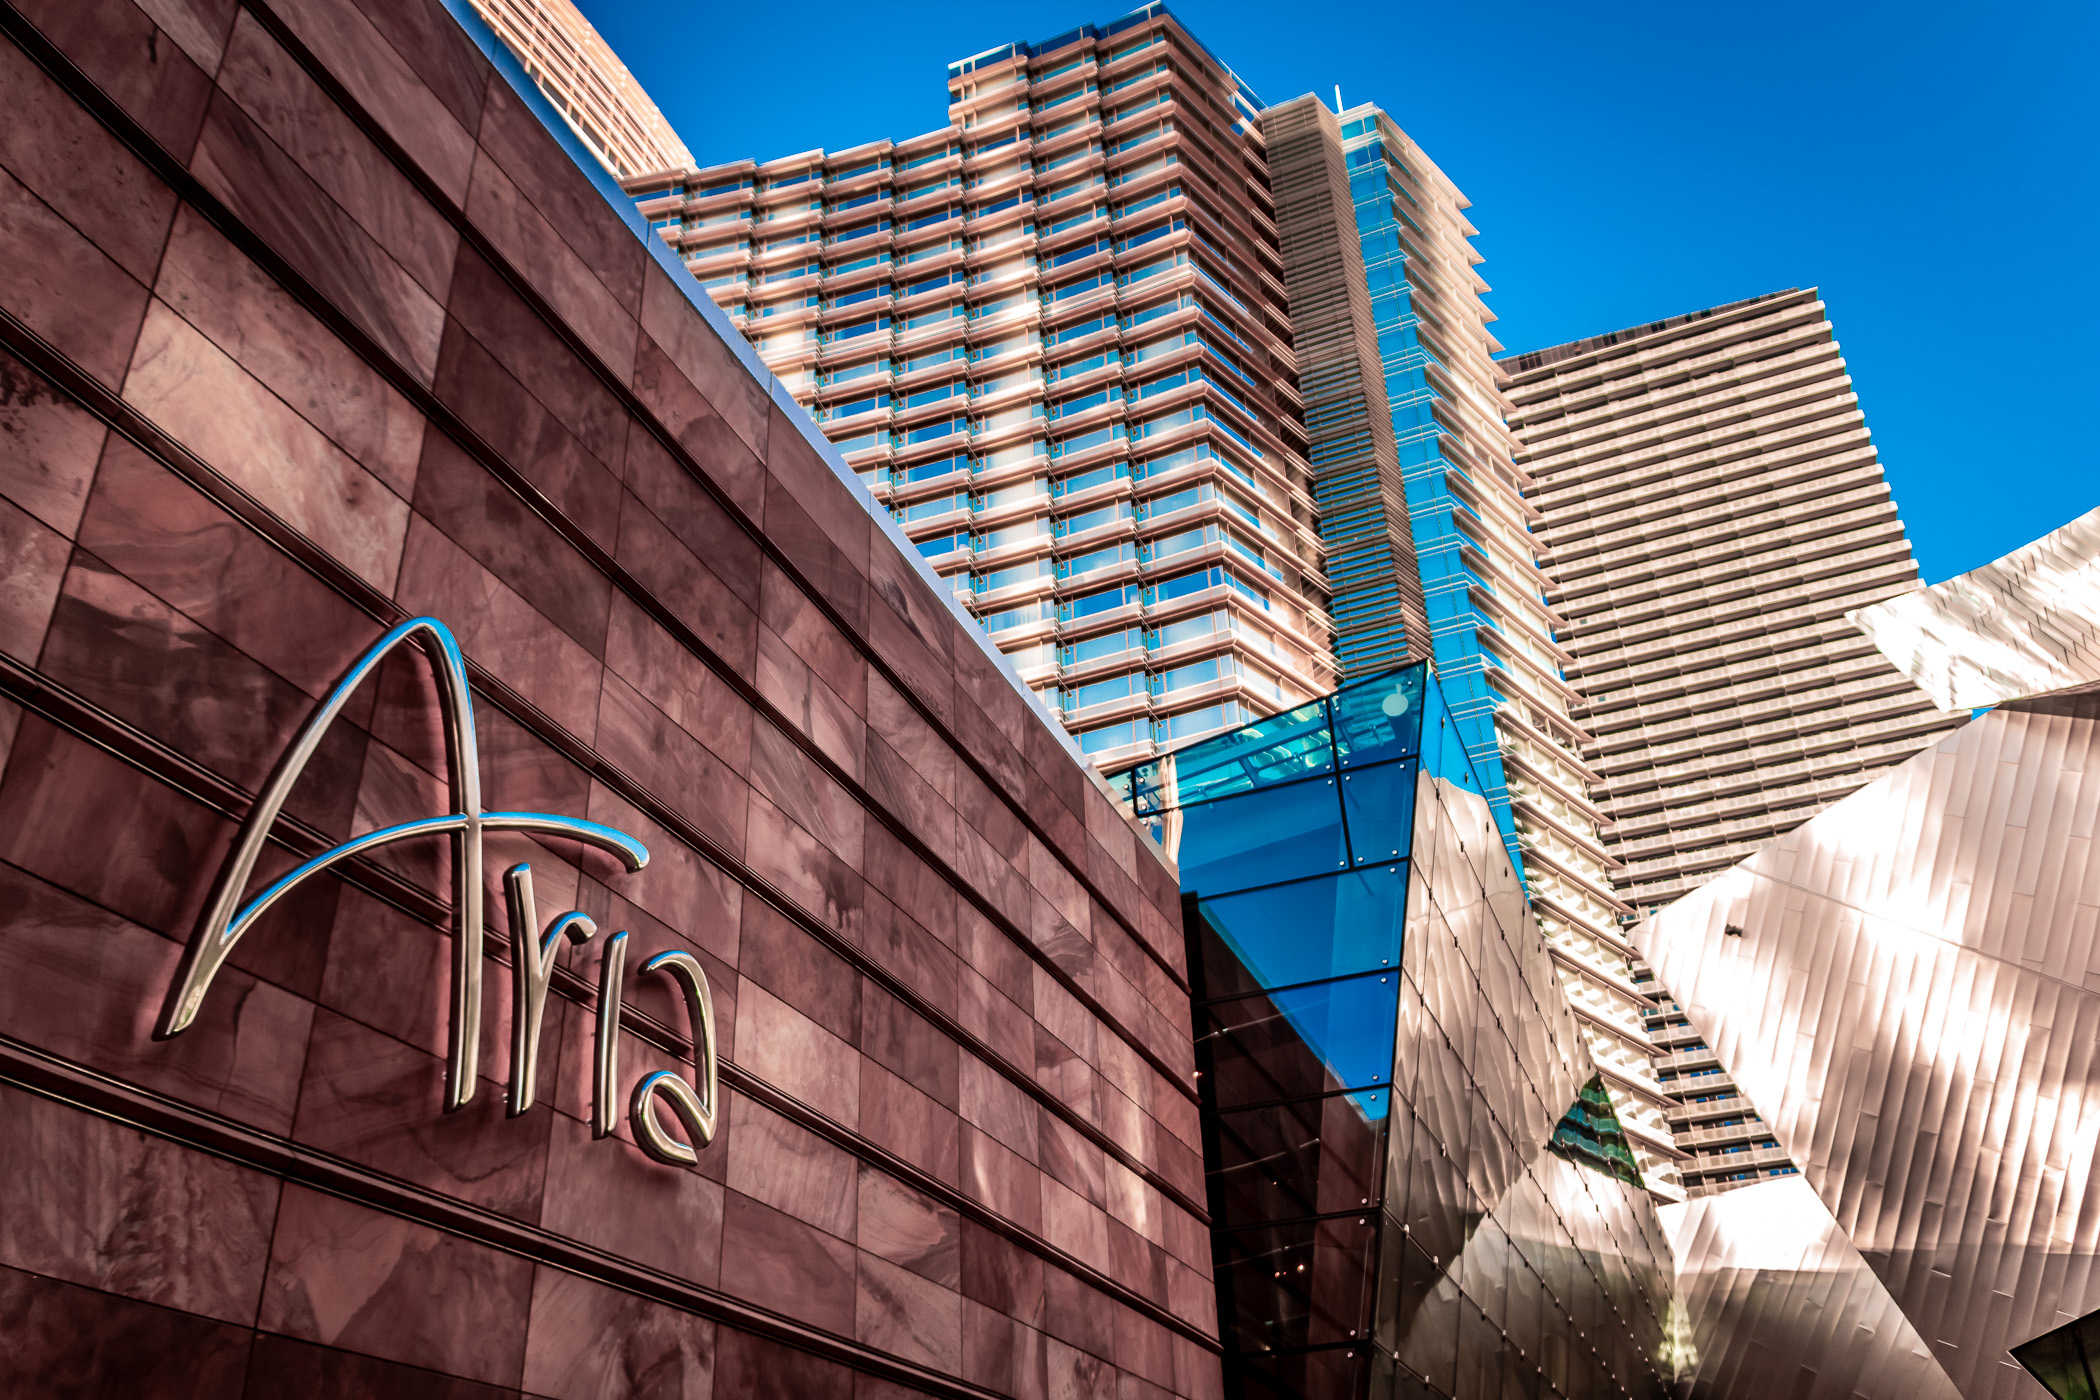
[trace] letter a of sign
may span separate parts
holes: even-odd
[[[650,856],[643,844],[615,829],[577,818],[538,813],[482,811],[477,742],[465,660],[451,631],[435,617],[415,617],[392,628],[350,668],[313,714],[271,774],[247,817],[210,893],[155,1028],[156,1039],[176,1036],[194,1021],[216,974],[242,937],[265,911],[304,880],[344,860],[411,838],[445,835],[451,840],[453,860],[453,969],[445,1109],[457,1109],[471,1100],[477,1082],[484,921],[483,834],[489,831],[516,831],[566,838],[612,853],[631,871],[643,868]],[[451,811],[359,835],[313,857],[243,902],[242,896],[290,790],[353,692],[398,645],[413,640],[427,654],[437,682],[446,738]],[[537,966],[560,935],[552,930],[529,968],[514,968],[514,977],[545,973]],[[523,1084],[513,1084],[514,1111],[531,1106],[530,1069]],[[559,929],[576,938],[584,929],[563,923]]]

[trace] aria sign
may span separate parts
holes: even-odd
[[[262,914],[303,881],[345,860],[404,840],[443,835],[451,839],[453,879],[453,958],[445,1110],[456,1110],[472,1100],[477,1081],[482,999],[484,907],[483,834],[510,831],[565,838],[609,852],[633,872],[645,866],[650,854],[640,842],[610,827],[577,818],[537,813],[482,811],[477,743],[465,660],[450,629],[433,617],[416,617],[394,627],[356,662],[319,706],[269,776],[215,882],[154,1029],[157,1040],[178,1035],[193,1022],[220,967]],[[413,640],[427,654],[435,673],[446,738],[451,811],[358,835],[304,862],[245,901],[241,898],[291,788],[354,691],[399,644]],[[628,1105],[635,1141],[656,1161],[688,1166],[715,1135],[720,1105],[711,994],[704,970],[690,953],[668,950],[644,963],[642,973],[663,973],[680,987],[688,1010],[700,1088],[671,1071],[651,1072],[635,1085]],[[512,1028],[507,1114],[518,1117],[533,1107],[546,994],[562,940],[583,944],[598,933],[594,922],[578,910],[565,913],[540,929],[530,865],[520,863],[504,873],[511,950]],[[599,1139],[613,1134],[618,1122],[619,1022],[628,933],[622,930],[603,943],[597,1002],[592,1130]],[[655,1111],[659,1099],[685,1128],[689,1144],[667,1133]]]

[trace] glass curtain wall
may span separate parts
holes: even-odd
[[[1564,995],[1451,712],[1424,664],[1357,681],[1329,697],[1168,754],[1117,776],[1126,797],[1181,864],[1194,994],[1215,1269],[1230,1394],[1245,1396],[1661,1396],[1670,1275],[1666,1241]]]

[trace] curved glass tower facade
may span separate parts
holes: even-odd
[[[1610,821],[1588,795],[1599,776],[1584,754],[1593,739],[1570,714],[1583,697],[1565,676],[1567,619],[1550,606],[1531,478],[1517,461],[1493,354],[1497,351],[1464,194],[1380,108],[1367,104],[1336,114],[1308,95],[1265,111],[1295,316],[1300,320],[1311,449],[1332,571],[1338,655],[1346,671],[1386,664],[1396,649],[1433,663],[1496,824],[1567,983],[1577,1017],[1652,1189],[1676,1198],[1678,1149],[1663,1117],[1667,1105],[1642,1017],[1652,1003],[1633,981],[1633,951],[1618,921],[1631,910],[1612,889],[1615,866],[1598,831]]]

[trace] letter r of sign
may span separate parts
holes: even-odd
[[[568,839],[612,854],[634,872],[650,859],[646,846],[620,831],[587,820],[543,813],[482,810],[478,750],[466,662],[454,636],[440,620],[426,615],[395,625],[356,661],[319,705],[270,773],[213,885],[156,1023],[156,1039],[178,1035],[194,1021],[220,968],[261,915],[303,881],[343,861],[409,839],[443,835],[452,848],[453,949],[445,1108],[454,1110],[471,1101],[477,1084],[484,929],[483,836],[488,831],[513,831]],[[241,899],[290,791],[354,691],[396,647],[414,642],[428,658],[436,680],[446,742],[450,811],[357,835],[301,863],[245,901]],[[539,1031],[560,942],[587,942],[598,930],[588,917],[572,910],[539,929],[529,866],[519,864],[505,873],[513,963],[512,1071],[506,1106],[511,1115],[523,1114],[535,1103]],[[634,1116],[637,1141],[657,1160],[690,1163],[693,1151],[664,1135],[649,1107],[658,1096],[668,1101],[699,1148],[713,1135],[718,1102],[712,1014],[705,975],[687,953],[664,953],[643,968],[670,972],[685,988],[705,1095],[667,1072],[649,1076],[636,1088]],[[625,932],[608,941],[601,1006],[598,1060],[602,1099],[606,1074],[617,1070],[619,988]]]

